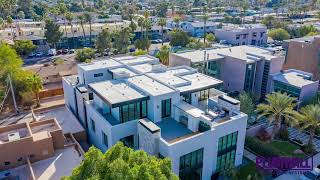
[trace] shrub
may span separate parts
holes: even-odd
[[[314,149],[313,144],[309,144],[309,143],[305,145],[304,145],[302,149],[303,149],[303,153],[304,152],[307,154],[313,154],[314,153]]]
[[[272,147],[273,146],[268,146],[268,144],[266,144],[262,141],[256,138],[247,136],[246,138],[245,145],[246,147],[257,154],[265,157],[278,156],[282,155],[282,154],[279,150]]]
[[[95,51],[93,49],[89,48],[85,48],[77,51],[75,59],[81,62],[85,62],[89,59],[90,60],[95,58]]]
[[[138,49],[133,53],[133,57],[134,56],[146,55],[148,52],[146,50]]]
[[[204,132],[211,129],[211,127],[207,124],[201,121],[199,123],[199,130],[200,132]]]
[[[279,138],[279,139],[287,141],[289,138],[289,134],[287,129],[280,129],[280,130],[277,135]]]
[[[262,141],[266,142],[271,140],[271,136],[270,135],[264,128],[260,128],[257,134],[257,137]]]

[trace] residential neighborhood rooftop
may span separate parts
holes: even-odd
[[[302,87],[307,85],[312,84],[315,82],[311,80],[312,78],[312,74],[297,70],[289,69],[291,70],[287,70],[282,73],[277,73],[279,74],[274,75],[273,79],[277,81],[283,82],[284,83],[289,84],[293,86],[301,88]]]

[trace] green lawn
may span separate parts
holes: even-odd
[[[294,151],[298,149],[300,149],[300,147],[287,141],[274,141],[269,144],[269,145],[276,149],[277,149],[282,152],[282,153],[284,156],[293,157],[304,157],[304,155],[300,155],[294,154]]]
[[[241,167],[240,168],[237,174],[238,178],[241,179],[245,179],[249,176],[247,175],[254,175],[257,171],[256,166],[254,162],[250,161],[249,163]]]

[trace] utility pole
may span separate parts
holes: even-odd
[[[15,95],[13,87],[11,78],[10,74],[8,74],[8,78],[9,82],[12,95],[14,106],[16,113],[19,114],[19,112],[16,102]]]

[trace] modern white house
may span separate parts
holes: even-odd
[[[220,41],[224,41],[229,44],[234,45],[250,45],[259,46],[263,45],[267,43],[267,27],[261,24],[252,24],[246,25],[248,24],[244,25],[240,25],[242,26],[234,25],[227,25],[222,27],[222,29],[216,29],[215,34],[216,38]]]
[[[66,105],[78,116],[79,120],[87,129],[90,142],[104,152],[120,140],[128,147],[144,150],[149,154],[162,158],[167,157],[172,160],[172,170],[182,179],[198,179],[207,180],[217,176],[222,171],[233,165],[238,167],[242,162],[247,121],[247,115],[240,111],[240,102],[227,96],[222,92],[215,89],[222,81],[200,73],[188,66],[181,66],[168,68],[160,64],[157,58],[149,56],[124,56],[126,57],[115,58],[79,65],[78,75],[63,78]]]
[[[313,80],[313,76],[312,73],[309,73],[302,71],[294,69],[289,69],[284,71],[277,73],[273,75],[272,90],[275,92],[281,92],[286,93],[293,97],[297,98],[298,104],[299,105],[302,103],[306,102],[316,95],[319,85],[319,81],[317,81]]]
[[[272,92],[271,84],[272,82],[272,74],[280,73],[284,62],[284,57],[281,55],[260,47],[243,45],[245,46],[238,46],[223,48],[216,48],[200,50],[185,51],[169,54],[169,66],[172,67],[184,65],[195,68],[202,72],[206,73],[208,75],[223,81],[221,88],[224,92],[235,94],[244,91],[252,93],[258,98],[264,98],[267,93]]]

